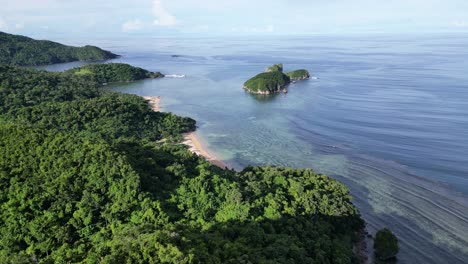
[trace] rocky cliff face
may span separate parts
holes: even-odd
[[[282,93],[280,92],[287,93],[288,93],[287,85],[283,86],[279,85],[274,89],[264,90],[253,90],[248,87],[244,86],[243,89],[244,89],[248,92],[253,94],[268,95],[276,93]]]

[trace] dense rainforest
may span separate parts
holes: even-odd
[[[35,40],[27,37],[0,32],[0,64],[28,66],[51,64],[78,61],[98,61],[116,58],[119,56],[117,55],[94,46],[75,47],[69,46],[54,42],[45,40]]]
[[[102,89],[100,75],[71,72],[55,73],[0,65],[0,263],[358,263],[353,251],[353,243],[364,224],[352,202],[347,188],[335,180],[310,170],[275,167],[248,167],[239,172],[216,167],[191,152],[180,143],[181,133],[195,130],[195,120],[167,113],[153,112],[149,108],[146,101],[137,96],[111,92]]]

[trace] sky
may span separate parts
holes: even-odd
[[[468,32],[468,0],[116,0],[110,1],[88,0],[0,0],[0,31],[33,36],[81,36],[85,37],[134,35],[153,36],[192,35],[293,35],[326,34],[381,33],[448,32]]]

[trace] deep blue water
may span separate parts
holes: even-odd
[[[440,35],[392,36],[376,35],[342,37],[322,36],[286,38],[243,39],[197,38],[146,38],[119,40],[94,40],[96,44],[123,55],[118,61],[169,74],[186,74],[186,78],[167,78],[114,86],[114,90],[141,95],[162,96],[162,110],[195,118],[198,122],[198,134],[209,148],[229,165],[237,169],[250,165],[268,164],[309,168],[333,176],[349,186],[355,202],[372,231],[388,226],[397,233],[401,243],[400,263],[468,263],[468,48],[468,35]],[[289,93],[266,97],[253,96],[241,90],[243,82],[273,63],[283,63],[287,71],[303,67],[319,78],[290,85]],[[76,63],[45,67],[50,70],[62,70],[80,64]],[[71,44],[88,44],[91,40],[67,41]]]

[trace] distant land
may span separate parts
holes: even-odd
[[[77,47],[69,46],[46,40],[35,40],[31,38],[23,36],[9,34],[4,32],[0,32],[0,64],[23,66],[34,66],[61,63],[79,61],[99,61],[117,58],[119,55],[113,53],[94,46],[87,45],[83,47]]]
[[[127,64],[119,63],[110,63],[106,64],[92,64],[79,67],[67,71],[68,73],[72,73],[78,75],[90,75],[94,76],[99,83],[103,84],[107,83],[124,82],[129,82],[136,81],[144,79],[153,78],[160,78],[165,76],[159,72],[151,72],[147,70],[137,67],[132,66]]]
[[[310,78],[310,74],[307,70],[303,69],[297,70],[287,73],[283,73],[283,64],[276,64],[267,68],[266,72],[258,74],[244,83],[244,89],[251,93],[258,94],[265,94],[265,95],[282,92],[287,92],[287,88],[291,81],[296,81],[308,79]]]

